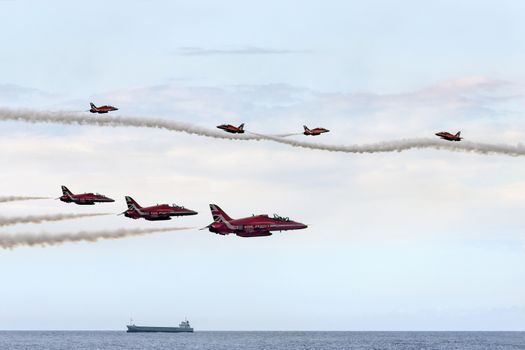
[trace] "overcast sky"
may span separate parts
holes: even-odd
[[[252,239],[218,235],[196,229],[113,241],[0,251],[0,329],[123,329],[130,316],[137,324],[172,325],[187,316],[197,330],[524,330],[525,318],[525,168],[521,158],[428,150],[369,155],[334,154],[269,143],[210,139],[158,130],[77,126],[37,125],[10,122],[0,125],[0,195],[60,196],[60,185],[67,185],[74,192],[100,192],[118,201],[86,208],[53,200],[1,203],[2,215],[107,212],[116,214],[125,210],[124,195],[132,195],[140,204],[177,203],[198,211],[200,215],[163,222],[136,221],[115,215],[44,224],[3,227],[2,232],[66,232],[79,230],[179,226],[203,227],[212,222],[207,203],[218,203],[232,218],[274,212],[308,224],[308,229]],[[83,5],[69,1],[0,0],[0,107],[85,112],[90,101],[120,107],[113,115],[159,117],[210,127],[224,123],[246,123],[247,129],[263,133],[300,132],[303,124],[332,130],[315,141],[342,145],[416,137],[432,137],[437,130],[460,131],[467,140],[514,144],[525,141],[524,105],[525,3],[516,1],[257,1],[92,1]]]

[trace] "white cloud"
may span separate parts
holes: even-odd
[[[203,56],[226,55],[272,55],[295,54],[303,54],[311,51],[306,50],[300,50],[280,49],[257,47],[251,46],[247,46],[228,48],[206,48],[191,46],[193,47],[181,47],[174,51],[175,54],[186,56]]]
[[[336,138],[340,141],[349,137],[361,141],[372,141],[432,134],[442,129],[463,130],[466,138],[480,140],[490,134],[489,138],[504,141],[511,137],[514,142],[525,135],[517,130],[523,123],[516,109],[516,103],[523,104],[523,85],[480,77],[471,77],[447,81],[414,91],[394,94],[354,93],[329,93],[281,84],[250,86],[245,85],[224,87],[197,87],[174,85],[160,85],[150,87],[109,92],[100,96],[102,100],[113,101],[120,106],[123,113],[132,112],[142,115],[159,115],[208,124],[227,122],[238,123],[245,121],[255,130],[271,133],[300,131],[303,124],[314,126],[325,126],[332,130],[331,139]]]
[[[314,216],[316,221],[328,223],[335,229],[345,227],[346,209],[349,205],[360,213],[363,225],[376,214],[362,209],[378,205],[396,208],[391,211],[380,209],[381,213],[396,221],[396,214],[420,210],[421,218],[412,220],[411,227],[416,230],[435,215],[430,208],[437,207],[447,211],[449,220],[466,220],[462,212],[478,208],[476,202],[482,199],[498,203],[504,202],[515,180],[512,174],[519,172],[519,161],[511,158],[483,157],[428,151],[413,151],[404,155],[350,156],[287,148],[266,142],[242,143],[195,138],[185,135],[175,135],[156,130],[144,131],[123,128],[112,130],[88,127],[64,127],[65,134],[58,137],[31,134],[40,127],[33,124],[25,133],[4,137],[0,142],[0,153],[6,161],[17,165],[2,175],[5,190],[22,187],[28,191],[6,194],[49,195],[62,183],[87,191],[94,190],[116,196],[135,193],[142,202],[170,200],[196,207],[206,215],[206,204],[212,201],[222,203],[241,215],[255,211],[275,210],[290,216]],[[446,120],[458,119],[494,139],[514,141],[525,135],[503,117],[498,119],[499,127],[507,126],[513,133],[497,135],[488,120],[478,126],[473,113],[484,108],[497,108],[502,101],[521,100],[520,85],[477,77],[444,82],[412,92],[392,95],[344,93],[332,94],[283,85],[212,87],[189,87],[170,85],[110,92],[100,97],[117,105],[124,111],[129,110],[148,115],[165,115],[177,120],[188,120],[213,127],[214,119],[225,121],[227,115],[243,116],[258,129],[278,131],[275,125],[301,125],[300,118],[324,111],[328,123],[336,126],[319,142],[355,142],[383,137],[393,139],[422,130],[431,134],[440,117],[451,111]],[[39,171],[39,180],[29,187],[11,183],[19,171],[33,171]],[[404,114],[393,124],[393,117],[405,110],[410,111],[410,115]],[[287,203],[283,208],[275,207],[275,203]],[[308,202],[314,197],[317,203],[314,207]],[[352,111],[362,111],[358,116]]]

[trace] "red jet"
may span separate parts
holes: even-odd
[[[305,124],[304,127],[304,135],[317,136],[323,133],[329,132],[329,130],[324,128],[319,128],[309,129]]]
[[[460,137],[461,131],[460,131],[455,134],[455,135],[448,132],[439,132],[435,134],[437,136],[445,140],[450,141],[461,141],[462,137]]]
[[[253,237],[268,236],[272,235],[272,231],[279,231],[303,229],[307,228],[307,225],[293,221],[288,218],[281,217],[275,214],[272,218],[267,215],[260,215],[238,219],[233,219],[226,214],[220,207],[214,204],[210,204],[210,207],[214,222],[202,229],[208,228],[210,232],[213,232],[220,235],[235,234],[241,237]]]
[[[239,127],[235,127],[235,126],[229,124],[225,124],[217,126],[217,128],[221,129],[229,133],[243,133],[245,132],[243,128],[244,128],[244,123],[242,124],[240,124]]]
[[[90,105],[91,107],[89,111],[92,113],[97,113],[101,114],[110,112],[111,111],[115,111],[119,109],[113,106],[106,105],[98,107],[93,103],[91,101]]]
[[[103,195],[99,194],[88,193],[80,194],[74,194],[65,186],[61,186],[63,194],[59,199],[64,202],[69,203],[73,202],[78,205],[93,205],[97,202],[114,202],[114,200]]]
[[[120,214],[124,214],[126,217],[134,219],[144,218],[146,220],[150,221],[171,220],[171,216],[181,216],[196,215],[197,212],[187,209],[181,206],[164,204],[148,207],[142,207],[130,197],[126,195],[125,199],[129,209]]]

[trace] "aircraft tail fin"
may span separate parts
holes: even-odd
[[[127,202],[128,209],[134,210],[142,208],[134,199],[129,196],[125,196],[126,204]]]
[[[93,108],[97,108],[95,104],[92,102],[90,102],[90,107]]]
[[[240,129],[238,130],[243,130],[244,128],[244,123],[240,124],[238,128]]]
[[[63,195],[66,196],[71,196],[73,194],[66,186],[62,185],[61,187]]]
[[[305,125],[303,125],[303,127],[305,131],[309,131],[309,128]]]
[[[214,222],[228,222],[232,220],[232,218],[227,215],[219,206],[214,204],[210,204],[210,208],[213,218]]]
[[[462,136],[461,135],[461,131],[458,131],[455,136],[458,137]]]

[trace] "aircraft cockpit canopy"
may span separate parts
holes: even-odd
[[[277,214],[274,214],[273,217],[273,219],[280,221],[289,221],[289,218],[287,217],[282,217]]]

